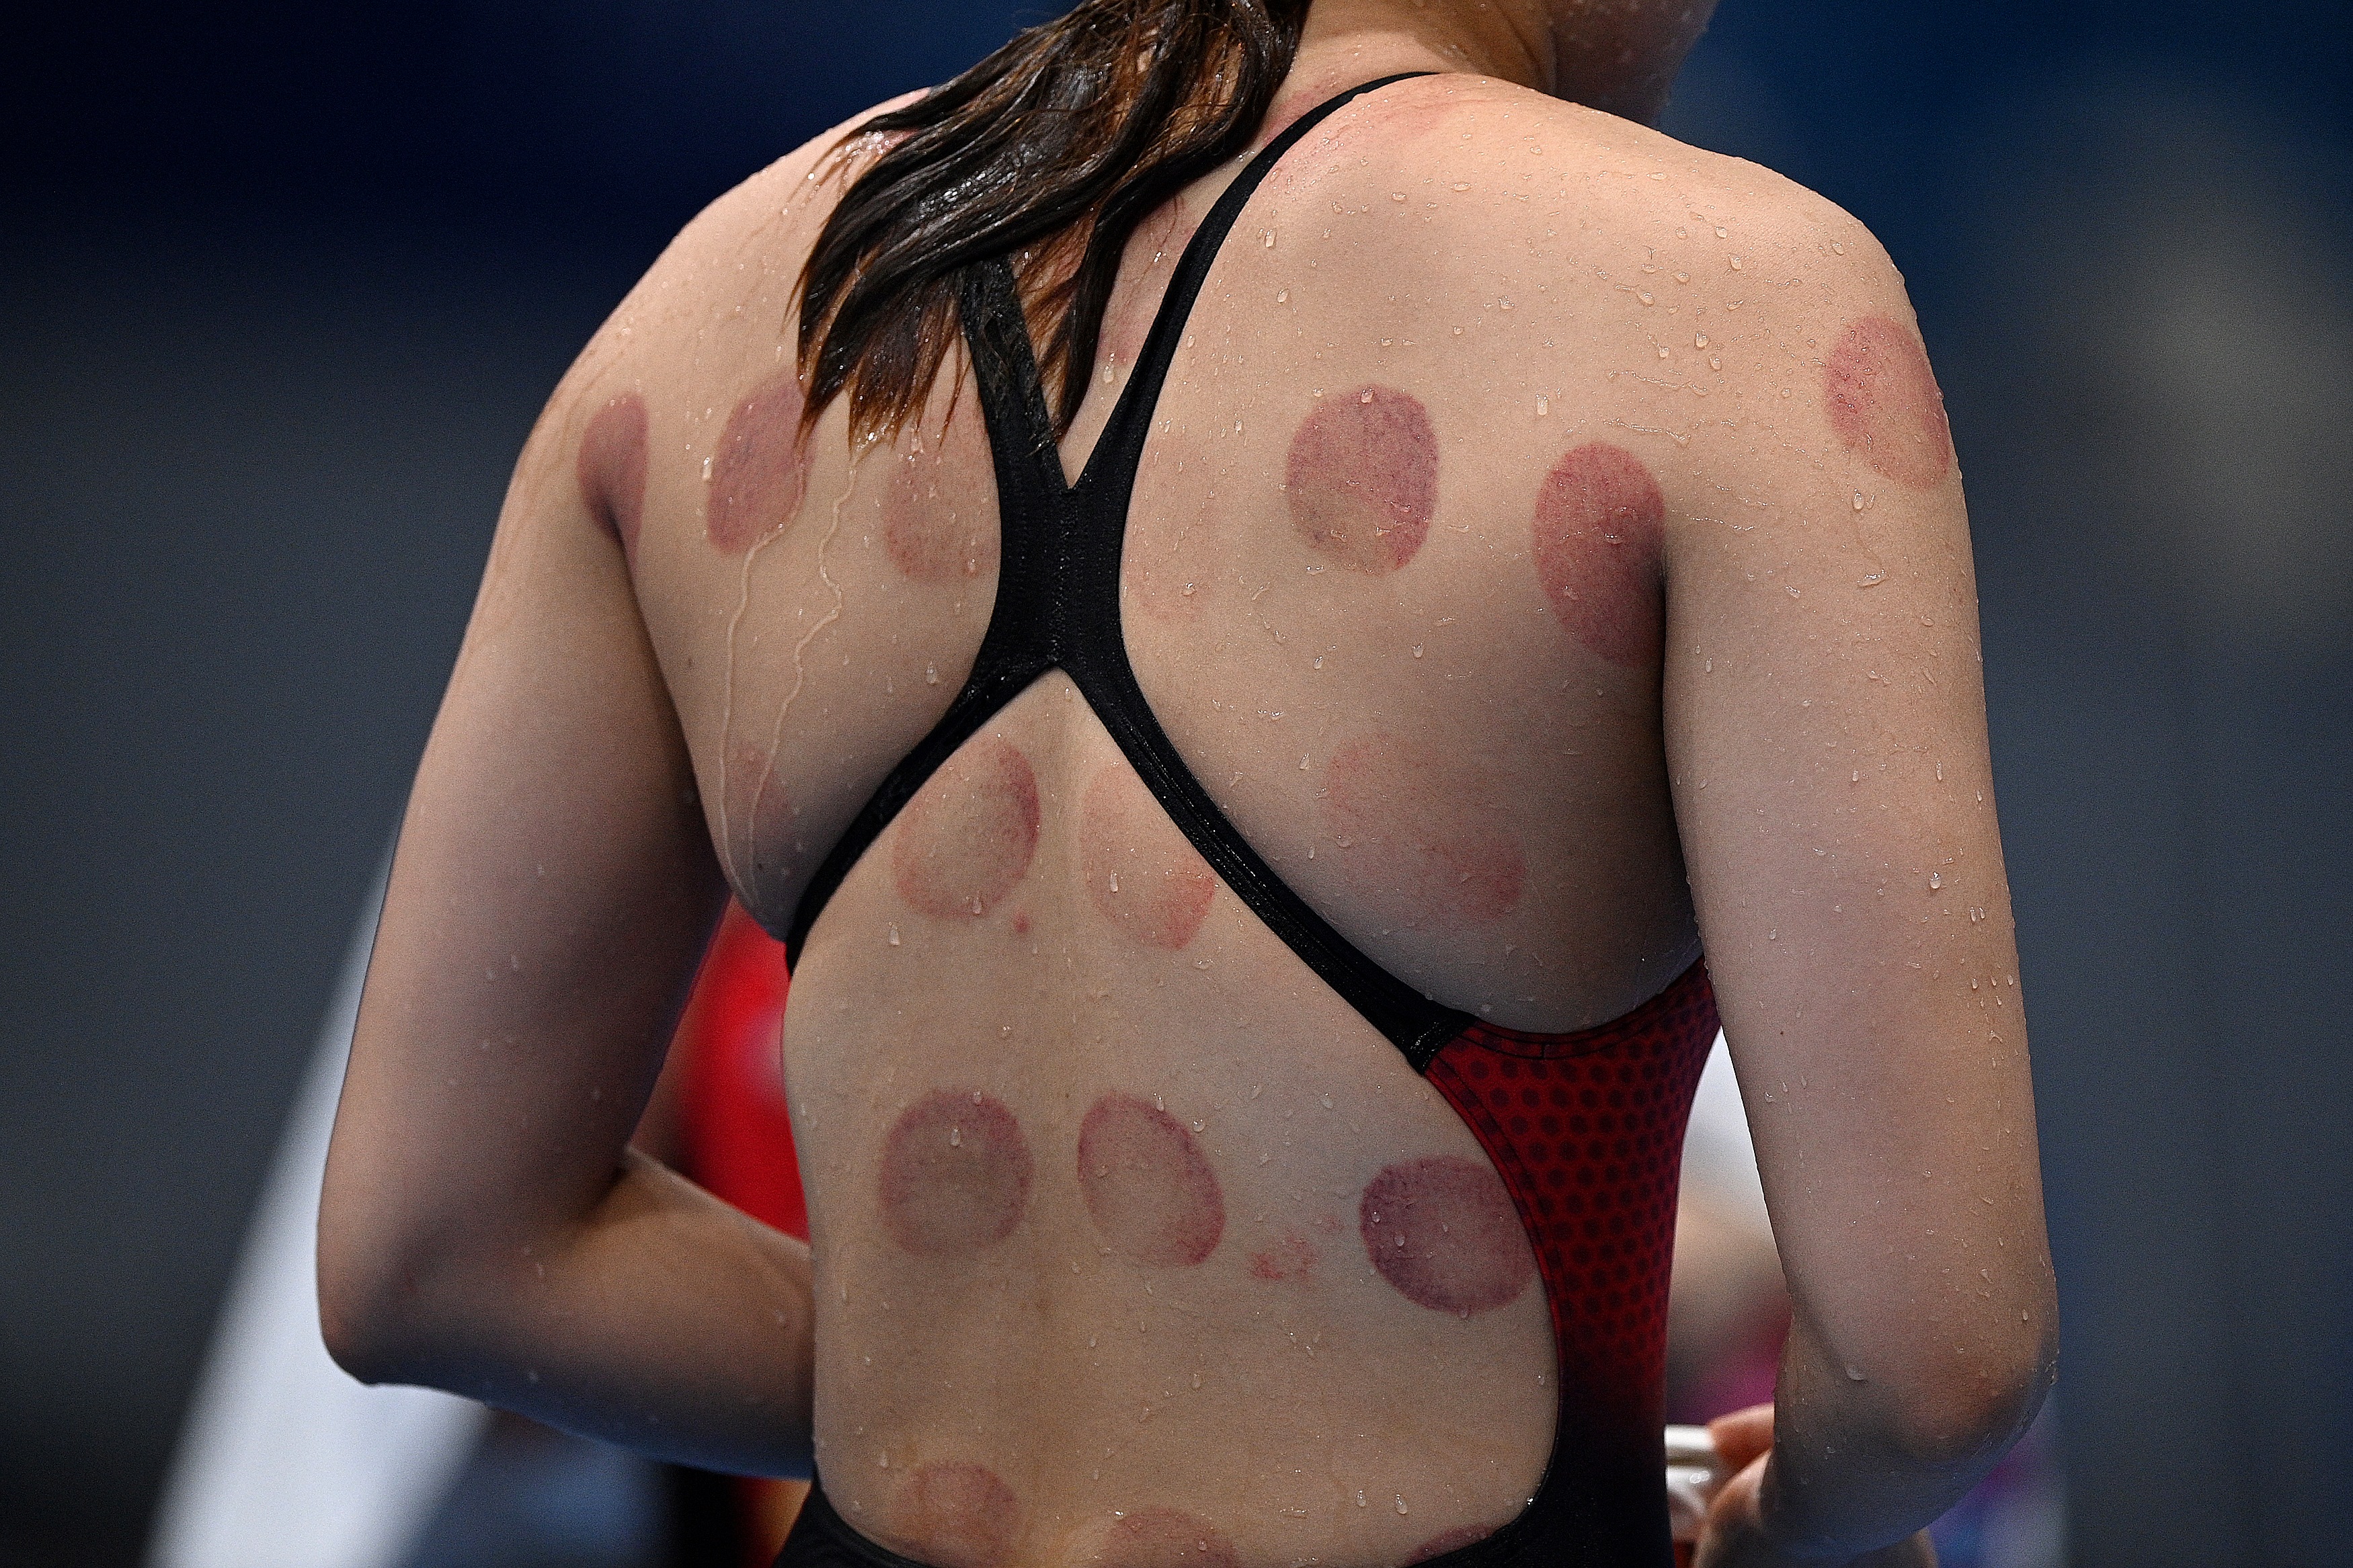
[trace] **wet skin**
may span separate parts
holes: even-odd
[[[1385,89],[1323,127],[1261,188],[1202,292],[1154,419],[1125,540],[1123,606],[1137,677],[1172,739],[1242,833],[1332,922],[1389,971],[1446,1002],[1524,1030],[1569,1030],[1616,1017],[1656,993],[1697,954],[1661,711],[1667,662],[1710,658],[1669,613],[1673,547],[1736,551],[1759,519],[1844,499],[1861,482],[1930,491],[1956,482],[1939,402],[1900,299],[1878,276],[1837,273],[1830,320],[1793,314],[1757,279],[1816,266],[1843,214],[1758,232],[1736,226],[1763,177],[1612,119],[1503,85],[1450,77]],[[1556,1415],[1552,1340],[1531,1254],[1492,1165],[1444,1101],[1252,917],[1164,816],[1066,678],[1050,674],[1005,709],[931,779],[845,880],[810,937],[796,977],[785,1048],[816,1252],[818,1462],[834,1502],[858,1529],[942,1566],[1414,1562],[1476,1538],[1515,1513],[1541,1476]],[[580,370],[599,412],[573,436],[576,482],[631,550],[636,595],[727,875],[754,914],[781,931],[809,874],[885,773],[943,712],[975,657],[997,586],[994,485],[975,399],[938,387],[917,426],[853,451],[838,405],[797,444],[799,391],[777,369],[797,270],[833,190],[804,153],[715,206],[689,251],[691,287],[634,295]],[[1116,397],[1181,240],[1216,191],[1194,189],[1133,245],[1106,331],[1113,350],[1062,450],[1075,474]],[[1812,550],[1901,555],[1870,513],[1829,510],[1844,532]]]

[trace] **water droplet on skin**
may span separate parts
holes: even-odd
[[[1715,228],[1715,233],[1717,237],[1727,237],[1727,229],[1722,226],[1718,226]]]
[[[1109,885],[1110,890],[1115,893],[1120,890],[1117,873],[1113,873],[1109,879]]]
[[[926,684],[937,684],[939,678],[935,666],[927,663],[925,670]]]
[[[1421,643],[1412,645],[1412,656],[1417,659],[1422,658],[1424,655],[1424,647]]]
[[[1842,244],[1833,240],[1831,244],[1831,247],[1835,254],[1844,255]]]
[[[1402,192],[1392,193],[1392,201],[1399,203],[1403,203],[1407,198],[1406,194]]]
[[[1736,256],[1729,258],[1731,269],[1738,271],[1743,269],[1743,259]]]
[[[1708,345],[1709,340],[1704,333],[1697,333],[1695,337],[1695,348],[1704,350]]]
[[[1867,501],[1862,492],[1858,490],[1852,493],[1852,501],[1853,510],[1857,511],[1864,510]]]
[[[1712,354],[1709,359],[1709,365],[1712,370],[1721,370],[1721,359]]]
[[[1404,1499],[1400,1496],[1396,1497],[1395,1505],[1397,1513],[1400,1515],[1407,1515],[1409,1511]]]
[[[888,1455],[885,1453],[879,1456],[878,1460],[879,1468],[888,1469],[890,1462]]]
[[[961,1132],[960,1126],[952,1126],[950,1141],[952,1147],[961,1147]]]
[[[1535,401],[1535,412],[1538,416],[1545,416],[1548,415],[1548,398],[1539,395]]]
[[[1362,1508],[1367,1506],[1366,1499],[1364,1490],[1360,1489],[1356,1492],[1355,1496],[1356,1506]]]
[[[1689,276],[1686,272],[1678,271],[1673,274],[1674,279],[1680,283],[1688,283]]]
[[[1272,248],[1275,244],[1275,235],[1273,230],[1264,231],[1262,238],[1263,247]]]
[[[1862,1370],[1849,1365],[1845,1370],[1845,1373],[1850,1381],[1860,1383],[1867,1381],[1865,1373]]]
[[[1942,885],[1941,873],[1932,873],[1928,880],[1929,887],[1933,889],[1940,889]]]
[[[1659,358],[1662,360],[1666,359],[1670,357],[1670,351],[1662,345],[1657,351]]]
[[[1276,298],[1277,304],[1287,303],[1288,298],[1288,289],[1278,291]]]
[[[1334,1106],[1332,1098],[1327,1094],[1319,1097],[1321,1105],[1325,1109],[1330,1109]]]
[[[1465,192],[1471,188],[1468,183],[1453,183],[1450,188],[1456,192]]]
[[[891,923],[888,927],[888,934],[887,938],[888,945],[894,946],[902,946],[902,940],[900,932],[895,923]]]
[[[1648,306],[1654,302],[1653,297],[1650,292],[1643,290],[1637,290],[1637,298],[1643,305]]]
[[[1512,301],[1507,299],[1499,299],[1498,302],[1500,310],[1509,312],[1514,307]]]

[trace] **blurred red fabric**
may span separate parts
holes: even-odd
[[[681,1110],[688,1175],[712,1193],[765,1224],[805,1240],[808,1233],[807,1207],[790,1131],[781,1063],[781,1027],[788,984],[784,948],[757,926],[739,904],[731,903],[702,964],[672,1048],[685,1054]]]

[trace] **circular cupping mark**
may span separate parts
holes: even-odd
[[[950,1461],[923,1465],[911,1474],[892,1533],[909,1548],[910,1554],[938,1568],[997,1568],[1010,1559],[1018,1531],[1020,1503],[1009,1487],[993,1471],[980,1464]]]
[[[1017,1227],[1025,1214],[1033,1173],[1030,1153],[1018,1121],[1000,1100],[977,1090],[933,1090],[902,1114],[884,1139],[880,1164],[879,1193],[884,1226],[894,1242],[911,1254],[930,1257],[977,1251],[1003,1240]]]
[[[1023,879],[1037,846],[1040,816],[1038,784],[1027,757],[1017,748],[995,736],[976,737],[946,763],[905,807],[893,826],[892,863],[895,885],[907,904],[925,915],[943,920],[983,915]]]
[[[708,541],[723,554],[741,554],[768,533],[787,524],[798,510],[806,484],[798,437],[804,395],[792,372],[777,371],[734,406],[712,458],[705,496],[705,525]]]
[[[1205,861],[1145,788],[1131,766],[1123,762],[1104,767],[1090,784],[1083,803],[1080,837],[1082,869],[1091,900],[1098,912],[1142,945],[1172,951],[1184,949],[1199,931],[1216,890],[1216,878]]]
[[[1238,1568],[1239,1555],[1228,1539],[1203,1518],[1171,1508],[1151,1507],[1125,1512],[1111,1525],[1092,1561],[1102,1568]]]
[[[1438,450],[1430,418],[1420,401],[1396,388],[1368,384],[1324,400],[1301,423],[1288,452],[1286,498],[1293,524],[1314,550],[1350,569],[1374,575],[1396,571],[1413,560],[1427,537],[1437,498]]]
[[[1862,455],[1873,470],[1914,488],[1927,489],[1941,480],[1953,466],[1953,450],[1944,402],[1925,353],[1915,335],[1899,323],[1884,317],[1866,317],[1850,323],[1824,362],[1824,403],[1831,426],[1845,446]]]
[[[1092,1220],[1105,1241],[1120,1255],[1154,1268],[1188,1267],[1201,1263],[1214,1251],[1223,1233],[1225,1213],[1220,1185],[1189,1130],[1152,1101],[1115,1091],[1095,1100],[1081,1124],[1077,1160],[1081,1186]]]
[[[1533,523],[1533,559],[1541,586],[1561,623],[1594,653],[1614,664],[1632,668],[1656,667],[1662,650],[1663,616],[1661,570],[1664,510],[1662,493],[1648,468],[1634,455],[1611,443],[1595,442],[1574,447],[1555,463],[1539,491]]]
[[[1503,1181],[1493,1170],[1455,1156],[1433,1156],[1388,1165],[1369,1183],[1360,1201],[1359,1226],[1368,1258],[1386,1281],[1418,1305],[1466,1317],[1504,1307],[1520,1297],[1535,1274],[1535,1261],[1523,1226]]]

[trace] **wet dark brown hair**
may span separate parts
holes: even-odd
[[[850,184],[823,227],[802,276],[797,356],[807,384],[804,428],[846,391],[853,435],[894,431],[919,411],[955,334],[956,277],[971,262],[1011,252],[1030,320],[1046,326],[1039,366],[1055,393],[1056,427],[1066,427],[1087,392],[1101,323],[1125,245],[1140,222],[1181,188],[1249,147],[1295,56],[1309,0],[1083,0],[1061,18],[1024,32],[977,65],[908,107],[866,120],[857,133],[895,139]]]

